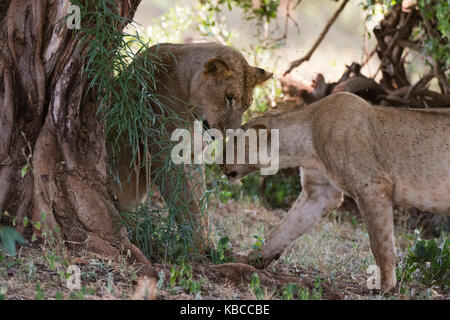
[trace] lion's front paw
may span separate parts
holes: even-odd
[[[383,293],[387,293],[391,291],[396,288],[396,283],[397,283],[396,279],[395,272],[391,272],[388,276],[382,277],[381,286],[381,292]]]

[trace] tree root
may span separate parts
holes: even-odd
[[[303,277],[295,276],[282,272],[274,272],[267,270],[259,270],[249,265],[241,263],[229,263],[218,265],[211,265],[196,263],[192,263],[194,278],[204,277],[215,283],[220,283],[238,285],[248,285],[251,280],[251,276],[256,273],[259,277],[261,285],[268,288],[275,288],[280,289],[289,283],[294,283],[301,287],[306,287],[310,289],[314,289],[315,285],[313,277],[308,273]],[[170,274],[171,265],[154,264],[152,265],[148,264],[143,266],[138,272],[138,276],[147,276],[157,278],[160,271],[163,270],[166,274]],[[341,294],[333,290],[331,286],[327,283],[322,282],[321,286],[323,290],[322,298],[332,300],[344,298]]]

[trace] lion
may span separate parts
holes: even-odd
[[[149,79],[148,86],[156,86],[153,93],[157,96],[161,105],[152,104],[153,112],[158,115],[164,113],[168,117],[175,115],[165,126],[168,138],[173,130],[197,119],[201,120],[206,128],[215,128],[223,132],[228,128],[238,128],[241,124],[243,114],[252,103],[252,95],[254,87],[269,79],[273,74],[258,67],[250,66],[242,54],[238,51],[230,47],[214,43],[178,44],[163,43],[151,47],[138,58],[131,67],[144,67],[149,60],[157,65],[154,79]],[[145,202],[149,191],[149,179],[155,179],[164,199],[169,198],[169,193],[176,189],[173,179],[168,175],[156,179],[155,174],[162,167],[165,155],[171,150],[163,150],[157,145],[150,146],[150,173],[140,162],[130,166],[133,160],[132,149],[122,137],[119,148],[108,146],[109,156],[112,160],[112,174],[109,179],[109,189],[118,203],[118,210],[133,210],[137,204]],[[189,211],[190,217],[177,215],[177,220],[193,218],[196,230],[194,237],[195,245],[203,251],[208,250],[208,229],[209,223],[207,214],[202,214],[198,203],[201,186],[195,185],[194,180],[202,180],[203,170],[191,170],[192,178],[186,179],[191,194],[180,194],[176,206],[180,208],[187,205],[186,213]],[[137,158],[144,159],[146,154],[141,146]]]
[[[341,206],[344,194],[354,199],[361,213],[369,235],[371,249],[381,273],[381,291],[388,291],[396,286],[393,205],[411,206],[433,213],[450,214],[450,111],[432,111],[373,106],[354,94],[346,93],[336,93],[295,111],[257,117],[244,125],[243,129],[253,128],[258,131],[265,129],[279,129],[279,167],[300,167],[302,192],[282,221],[276,226],[259,252],[255,251],[245,257],[245,261],[265,268],[272,260],[277,259],[288,245],[318,223],[320,219]],[[222,166],[223,172],[232,180],[236,180],[262,167],[259,161],[251,165],[247,159],[245,164],[230,163]]]

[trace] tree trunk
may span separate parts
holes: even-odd
[[[67,28],[66,19],[69,0],[0,0],[0,210],[8,211],[10,215],[15,216],[19,231],[24,232],[23,218],[28,217],[34,221],[41,220],[45,215],[45,226],[60,239],[68,243],[115,258],[122,249],[130,250],[133,256],[142,262],[148,262],[144,255],[128,240],[125,228],[120,226],[117,213],[106,189],[106,165],[107,157],[105,145],[104,126],[97,115],[98,105],[98,93],[91,89],[86,95],[88,80],[84,72],[88,48],[73,31]],[[123,17],[132,18],[140,0],[116,0],[117,10]]]

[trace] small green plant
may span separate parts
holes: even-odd
[[[251,292],[255,295],[258,300],[260,300],[264,299],[265,295],[263,290],[260,285],[260,279],[257,273],[253,273],[250,280],[250,288]]]
[[[5,300],[6,299],[7,289],[6,287],[0,287],[0,301],[3,300]]]
[[[288,283],[288,284],[284,286],[282,290],[281,299],[286,300],[292,300],[296,297],[295,296],[299,290],[299,286],[297,284],[293,283]]]
[[[1,242],[0,245],[0,249],[5,249],[7,253],[8,253],[12,256],[16,255],[16,243],[19,243],[23,244],[25,243],[25,239],[13,228],[8,226],[4,226],[0,225],[0,238]]]
[[[251,252],[249,257],[252,262],[253,260],[253,265],[260,265],[262,261],[263,256],[262,251],[262,247],[264,244],[265,243],[263,238],[261,236],[257,235],[253,235],[253,236],[255,240],[253,244],[252,245],[252,249],[253,251]]]
[[[311,300],[320,300],[322,296],[323,292],[323,289],[321,285],[321,278],[318,276],[316,276],[315,279],[315,286],[312,292]]]
[[[260,250],[261,248],[265,243],[264,239],[261,236],[257,235],[253,235],[253,237],[255,240],[255,241],[252,246],[252,249],[255,250]]]
[[[443,241],[439,246],[435,239],[425,240],[419,238],[413,246],[409,250],[405,265],[402,271],[405,273],[404,280],[412,280],[412,275],[416,270],[420,273],[422,285],[423,284],[428,287],[436,285],[446,290],[450,287],[450,275],[449,271],[450,267],[450,257],[449,246],[450,244],[448,238]]]
[[[301,188],[299,175],[298,174],[285,177],[281,172],[280,175],[267,176],[265,183],[265,187],[263,191],[266,200],[271,207],[278,208],[289,208],[296,199],[298,198]]]
[[[35,295],[35,300],[46,300],[45,294],[44,294],[42,289],[40,285],[41,284],[36,284],[35,291],[36,292]]]
[[[95,295],[96,293],[95,289],[93,288],[87,288],[86,286],[82,286],[80,290],[77,292],[71,292],[69,296],[71,300],[83,300],[86,295]]]
[[[301,288],[298,293],[298,300],[320,300],[322,296],[322,292],[320,287],[320,289],[315,288],[312,290],[311,291],[307,288]]]
[[[212,250],[211,255],[211,260],[213,264],[221,264],[230,262],[234,262],[233,253],[233,249],[228,237],[226,235],[225,237],[221,237],[218,243],[216,248]]]
[[[299,287],[296,283],[289,283],[282,288],[280,298],[284,300],[292,300],[296,299],[301,300],[319,300],[322,298],[323,290],[321,286],[321,280],[318,276],[315,279],[315,287],[311,290],[307,288],[303,287]]]
[[[158,274],[158,279],[157,286],[158,290],[161,290],[163,287],[165,279],[165,275],[164,270],[161,270]]]
[[[173,287],[177,286],[181,286],[185,290],[190,293],[199,294],[201,291],[203,283],[202,279],[198,280],[194,280],[193,277],[192,266],[188,264],[183,263],[182,265],[178,266],[174,265],[171,269],[170,276],[170,285],[169,289],[173,289]],[[170,290],[175,293],[177,291]]]

